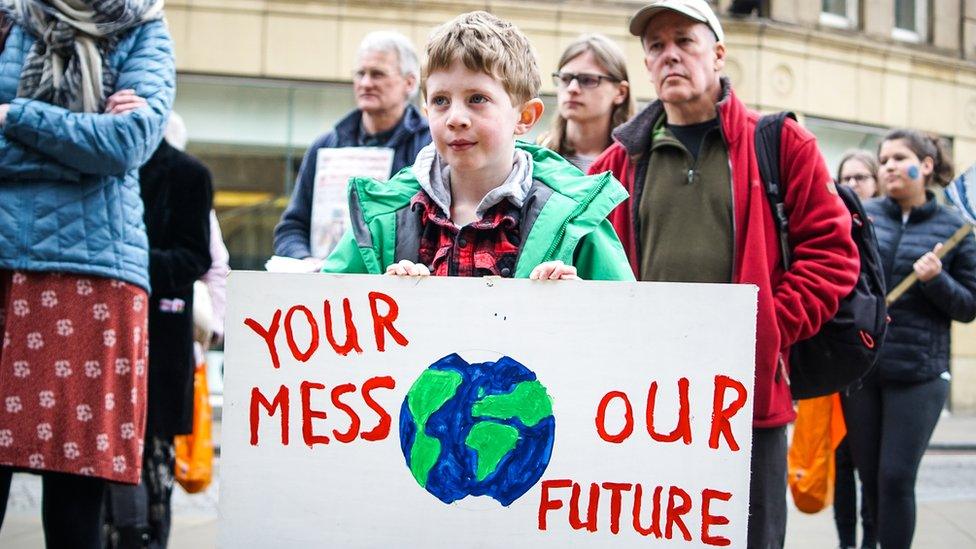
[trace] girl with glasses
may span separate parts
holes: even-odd
[[[874,154],[867,151],[856,149],[852,149],[845,152],[839,164],[837,176],[837,182],[851,187],[862,201],[881,196],[882,191],[877,178],[879,165]]]
[[[597,34],[587,34],[579,37],[565,49],[558,63],[558,71],[552,74],[557,89],[558,111],[549,132],[540,137],[539,144],[554,150],[576,166],[585,173],[595,158],[611,144],[611,133],[614,128],[631,117],[636,107],[630,93],[624,54],[618,45],[605,36]]]

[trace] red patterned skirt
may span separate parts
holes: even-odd
[[[121,281],[73,274],[0,271],[0,325],[5,333],[0,358],[0,464],[39,471],[52,471],[95,476],[118,482],[137,483],[140,479],[146,411],[148,297],[143,289]]]

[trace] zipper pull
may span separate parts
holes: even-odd
[[[689,169],[687,173],[687,184],[689,185],[693,184],[695,176],[695,170],[693,169]]]

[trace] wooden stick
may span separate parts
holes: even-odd
[[[973,230],[974,226],[968,223],[964,223],[947,241],[943,243],[943,247],[935,254],[940,259],[949,251],[958,244]],[[919,280],[917,274],[913,271],[889,292],[886,297],[886,305],[889,306],[899,298]]]

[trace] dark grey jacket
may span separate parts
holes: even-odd
[[[354,110],[336,124],[333,130],[316,140],[306,152],[294,187],[291,199],[274,231],[274,251],[276,255],[301,259],[311,256],[310,235],[314,183],[318,149],[360,146],[358,138],[362,116],[362,111]],[[408,103],[403,117],[383,147],[395,149],[391,176],[407,166],[412,165],[418,152],[431,141],[430,129],[426,120],[415,106]]]
[[[976,241],[971,233],[942,259],[943,271],[928,283],[918,283],[888,308],[891,321],[878,364],[882,379],[909,382],[923,381],[937,377],[949,369],[951,320],[968,322],[976,318]],[[912,210],[906,223],[902,224],[901,207],[890,198],[875,199],[865,204],[865,208],[875,225],[887,287],[892,288],[912,272],[914,262],[938,243],[945,241],[965,222],[955,211],[937,203],[930,192],[926,204]]]

